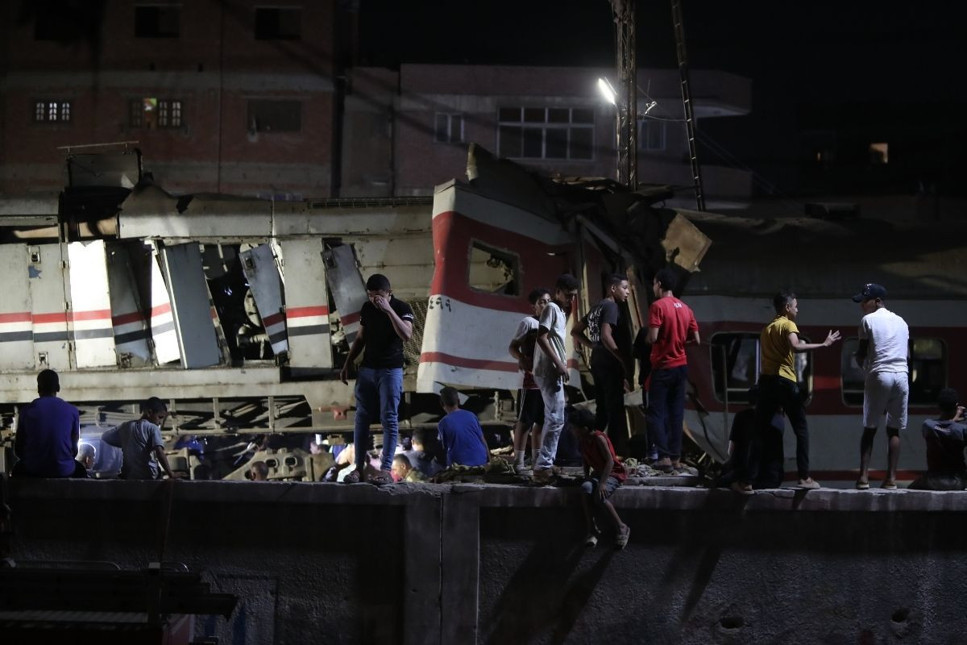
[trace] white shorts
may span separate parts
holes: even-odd
[[[906,428],[908,417],[909,382],[907,373],[901,372],[876,372],[867,374],[865,381],[863,412],[863,422],[864,428],[877,428],[885,412],[886,415],[886,427],[901,430]]]

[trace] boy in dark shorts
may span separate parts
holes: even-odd
[[[541,313],[550,301],[551,296],[548,290],[543,288],[536,288],[529,294],[528,299],[533,308],[534,316],[526,316],[520,323],[509,347],[510,354],[516,358],[523,375],[523,380],[519,396],[519,415],[514,430],[514,443],[515,469],[519,471],[523,470],[526,451],[526,439],[529,432],[531,436],[532,460],[540,450],[541,442],[540,428],[544,420],[544,407],[541,393],[534,379],[532,371],[535,347]]]
[[[616,533],[615,547],[620,550],[626,546],[630,535],[630,527],[623,523],[612,503],[610,498],[626,479],[627,474],[623,465],[616,457],[613,446],[605,433],[594,429],[595,416],[585,409],[570,409],[568,415],[568,421],[572,430],[578,439],[583,459],[585,480],[582,486],[582,505],[588,529],[585,545],[592,547],[597,544],[600,533],[595,520],[595,514],[605,508],[614,525]]]

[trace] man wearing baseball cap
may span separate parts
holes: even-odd
[[[865,370],[863,417],[864,428],[861,443],[860,475],[855,487],[859,489],[869,489],[869,466],[874,438],[882,416],[886,414],[886,429],[888,440],[888,466],[886,478],[881,486],[885,489],[895,489],[900,446],[899,432],[905,429],[907,423],[909,386],[908,377],[908,352],[909,332],[907,324],[901,317],[887,309],[884,303],[888,291],[881,285],[869,282],[851,299],[859,304],[864,314],[859,327],[859,347],[855,357]]]

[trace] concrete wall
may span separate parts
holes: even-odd
[[[815,643],[960,642],[967,626],[963,604],[967,494],[902,491],[766,491],[744,499],[722,491],[627,486],[615,495],[618,508],[633,530],[627,550],[614,552],[607,537],[595,550],[585,550],[576,490],[464,484],[390,486],[221,482],[22,481],[9,482],[14,531],[4,550],[23,567],[31,560],[105,560],[136,569],[158,560],[183,562],[211,583],[213,591],[236,593],[242,600],[231,619],[198,617],[195,634],[217,635],[225,643],[648,643]]]

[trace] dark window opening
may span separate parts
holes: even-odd
[[[463,142],[463,129],[464,119],[462,114],[455,114],[437,113],[435,119],[435,141],[443,143],[459,143]]]
[[[288,8],[264,7],[255,9],[255,38],[259,40],[299,40],[301,36],[301,8]]]
[[[248,115],[249,131],[254,132],[296,132],[301,131],[301,102],[284,100],[249,100],[248,105]]]
[[[180,6],[162,5],[135,6],[135,36],[147,38],[173,38],[180,36]]]
[[[472,289],[489,293],[519,296],[519,285],[520,265],[519,256],[511,252],[493,247],[476,241],[471,241],[468,281]]]
[[[143,128],[147,129],[164,128],[179,128],[183,125],[182,112],[182,101],[169,99],[159,99],[151,97],[130,100],[129,109],[129,120],[131,128]]]

